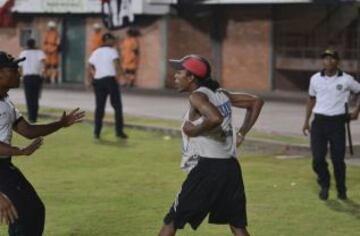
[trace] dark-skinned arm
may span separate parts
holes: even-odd
[[[62,128],[68,127],[74,124],[75,123],[81,122],[84,116],[85,116],[85,112],[82,111],[78,108],[68,114],[65,112],[63,112],[62,116],[59,121],[53,122],[48,124],[34,125],[28,123],[25,119],[21,119],[14,127],[14,130],[21,135],[29,139],[31,139],[51,134]]]
[[[310,130],[310,120],[313,108],[315,105],[316,101],[316,97],[312,96],[309,96],[306,103],[305,113],[305,120],[302,131],[305,136],[307,136]]]
[[[243,109],[246,109],[246,114],[241,127],[240,126],[239,133],[243,136],[245,136],[253,126],[257,120],[263,106],[264,102],[260,97],[251,94],[243,93],[232,93],[228,91],[224,90],[222,90],[229,98],[232,105],[232,106]]]
[[[210,103],[208,98],[204,93],[195,92],[189,97],[191,106],[194,110],[198,112],[203,119],[202,123],[198,125],[194,125],[189,121],[185,122],[183,129],[184,133],[190,137],[195,137],[200,135],[207,131],[211,130],[221,124],[223,120],[222,116],[216,107],[211,103]]]
[[[241,145],[245,138],[245,136],[253,126],[257,120],[262,108],[264,101],[260,98],[257,96],[249,94],[243,93],[232,93],[228,91],[224,90],[220,90],[223,92],[228,96],[232,106],[243,109],[246,109],[246,113],[241,127],[240,127],[239,131],[236,136],[236,145],[239,146]]]
[[[44,140],[40,137],[38,138],[37,138],[29,145],[23,148],[15,147],[17,146],[12,146],[6,143],[2,142],[0,142],[0,156],[6,156],[4,157],[13,156],[17,156],[24,155],[28,156],[32,154],[34,152],[42,145],[43,141]]]
[[[350,115],[350,119],[353,120],[357,120],[359,115],[360,109],[360,93],[358,93],[353,96],[356,96],[356,103],[354,108],[351,112]]]
[[[113,62],[115,68],[116,74],[116,76],[118,79],[122,76],[124,76],[124,73],[120,65],[120,61],[117,57],[117,59],[114,59]]]
[[[91,85],[93,80],[94,80],[95,70],[96,70],[94,65],[90,63],[89,62],[87,69],[87,80],[86,85],[89,86]]]

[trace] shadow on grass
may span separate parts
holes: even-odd
[[[125,140],[121,140],[113,141],[101,139],[100,140],[96,140],[95,143],[95,144],[109,146],[115,147],[119,147],[123,148],[126,147],[130,147],[129,143]]]
[[[326,204],[330,209],[335,211],[344,213],[355,216],[358,219],[360,219],[360,204],[349,199],[344,201],[332,200],[328,200],[326,203]]]

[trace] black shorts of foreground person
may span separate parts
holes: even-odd
[[[172,223],[176,229],[183,229],[188,222],[195,231],[209,213],[209,223],[218,224],[228,224],[240,228],[244,228],[247,226],[246,205],[246,200],[241,170],[238,161],[234,158],[222,159],[200,158],[197,166],[190,172],[182,186],[181,190],[172,206],[164,219],[164,223],[168,224]]]

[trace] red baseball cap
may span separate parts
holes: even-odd
[[[191,54],[184,57],[180,59],[170,59],[169,62],[172,67],[176,70],[184,70],[184,69],[190,72],[196,76],[200,78],[205,78],[210,75],[211,70],[209,62],[204,58],[200,56],[195,54]]]

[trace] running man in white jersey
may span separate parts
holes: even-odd
[[[175,82],[179,92],[190,92],[190,106],[182,125],[183,141],[183,154],[181,166],[188,174],[176,199],[164,219],[164,224],[159,234],[161,236],[172,236],[176,234],[177,229],[182,229],[188,222],[195,231],[209,213],[209,223],[220,224],[228,224],[234,236],[250,236],[247,231],[246,200],[240,166],[236,158],[236,147],[241,144],[245,136],[257,120],[263,104],[261,98],[248,94],[237,94],[228,92],[219,88],[219,84],[211,78],[211,67],[207,60],[197,55],[189,55],[179,60],[170,60],[170,64],[176,69]],[[248,109],[240,131],[236,132],[232,123],[232,106]]]

